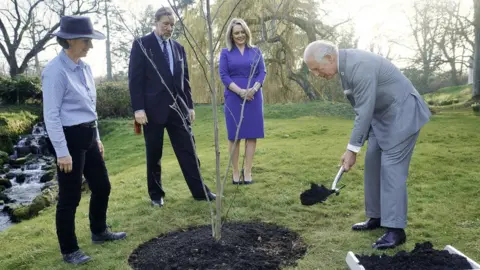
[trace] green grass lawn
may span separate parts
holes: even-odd
[[[307,252],[294,269],[346,269],[345,257],[348,251],[359,253],[373,253],[371,245],[384,231],[352,232],[351,224],[364,220],[363,175],[364,147],[353,170],[343,176],[341,184],[346,184],[340,195],[329,198],[325,204],[308,207],[300,205],[299,194],[313,182],[330,185],[338,169],[339,160],[346,147],[352,126],[352,110],[345,107],[314,103],[310,104],[266,106],[265,117],[266,139],[259,140],[253,174],[256,184],[249,186],[233,186],[227,181],[225,204],[230,205],[236,196],[227,219],[232,220],[273,222],[298,232],[309,246]],[[416,242],[431,241],[436,249],[441,249],[449,243],[476,261],[480,262],[480,205],[478,194],[478,182],[480,175],[477,158],[480,147],[479,120],[468,111],[464,113],[443,112],[434,116],[421,133],[412,161],[408,183],[409,199],[409,222],[407,230],[408,243],[387,253],[392,254],[402,249],[411,250]],[[134,135],[131,120],[108,120],[101,123],[104,143],[106,148],[106,160],[112,185],[108,216],[108,221],[114,230],[128,232],[127,240],[98,246],[91,244],[88,223],[88,195],[84,195],[77,211],[76,230],[80,246],[85,252],[93,257],[93,261],[75,269],[129,269],[127,261],[130,254],[138,245],[161,234],[193,225],[206,224],[210,221],[208,203],[193,201],[166,136],[163,163],[163,181],[167,194],[164,209],[152,208],[146,191],[145,155],[143,137]],[[55,232],[54,207],[50,207],[34,219],[20,223],[0,233],[0,269],[70,269],[61,259]],[[197,121],[193,126],[204,179],[214,190],[215,160],[211,109],[207,106],[197,107]],[[227,141],[222,112],[220,126],[222,175],[228,161]],[[336,116],[321,116],[322,110],[335,112]]]
[[[472,93],[472,85],[459,85],[461,86],[446,87],[438,90],[434,92],[423,95],[426,102],[431,106],[443,109],[452,109],[463,108],[465,103],[471,99]]]

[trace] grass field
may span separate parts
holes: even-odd
[[[472,85],[461,85],[459,86],[448,87],[442,88],[434,92],[423,95],[424,98],[427,103],[435,108],[448,109],[456,109],[464,107],[466,102],[470,101],[472,94]]]
[[[226,186],[225,205],[233,204],[228,216],[229,220],[256,220],[276,223],[299,232],[309,247],[305,256],[294,269],[346,269],[345,257],[348,251],[359,253],[373,253],[371,245],[384,231],[352,232],[351,224],[364,220],[363,201],[363,175],[364,147],[353,170],[343,176],[341,184],[347,184],[339,196],[331,197],[325,204],[308,207],[300,205],[299,194],[313,182],[330,185],[337,171],[339,159],[347,144],[352,126],[352,110],[344,105],[328,105],[323,103],[266,106],[265,113],[266,139],[259,140],[253,173],[256,184],[249,186]],[[388,251],[389,255],[401,249],[411,250],[417,242],[430,241],[440,250],[449,243],[478,262],[480,261],[480,204],[478,194],[479,172],[477,159],[480,146],[479,119],[469,111],[443,112],[434,116],[421,133],[412,161],[408,183],[409,199],[409,222],[407,232],[408,242],[400,248]],[[207,224],[210,220],[207,202],[195,202],[190,195],[167,137],[165,141],[163,164],[163,182],[167,192],[164,209],[152,208],[146,191],[145,156],[143,137],[134,135],[131,120],[109,120],[101,123],[107,163],[112,184],[108,220],[113,230],[128,232],[127,240],[98,246],[91,244],[88,223],[88,195],[84,195],[77,211],[76,230],[80,246],[85,252],[93,257],[93,261],[75,269],[129,269],[127,261],[130,254],[138,245],[162,233],[199,224]],[[55,232],[54,207],[50,207],[34,219],[20,223],[0,233],[0,269],[70,269],[61,259]],[[214,148],[212,116],[210,106],[197,107],[197,121],[193,126],[205,181],[214,190]],[[222,176],[228,160],[227,144],[222,110],[218,109],[221,117],[220,125]]]

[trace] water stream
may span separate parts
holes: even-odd
[[[55,168],[54,159],[48,150],[46,141],[47,135],[43,123],[38,123],[33,127],[31,135],[22,136],[14,147],[14,153],[9,156],[9,162],[3,165],[3,170],[0,170],[0,179],[9,180],[11,187],[6,188],[3,192],[0,192],[0,201],[4,200],[6,195],[6,200],[0,207],[0,232],[14,224],[11,220],[9,216],[4,210],[5,206],[10,204],[23,205],[30,204],[37,195],[41,194],[42,189],[48,181],[44,176],[47,171]]]

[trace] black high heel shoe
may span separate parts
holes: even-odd
[[[241,185],[242,183],[243,182],[239,179],[238,181],[234,181],[233,176],[232,174],[232,184],[235,185]]]
[[[244,169],[242,169],[241,174],[241,178],[243,178],[243,182],[246,186],[247,185],[254,183],[254,182],[253,180],[247,181],[245,180],[244,173]]]

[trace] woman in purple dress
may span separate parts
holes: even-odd
[[[263,100],[262,87],[266,73],[262,52],[251,44],[251,32],[244,20],[236,18],[231,20],[225,36],[227,48],[223,48],[220,55],[219,66],[219,71],[222,82],[225,86],[224,93],[225,101],[224,106],[224,110],[228,135],[230,154],[235,146],[232,159],[233,165],[233,184],[240,184],[240,174],[238,162],[240,140],[245,138],[245,162],[242,171],[244,184],[249,184],[253,182],[251,172],[256,146],[257,138],[264,138]],[[243,115],[243,119],[240,126],[240,118],[242,105],[246,99]],[[237,128],[240,127],[236,143],[235,143]]]

